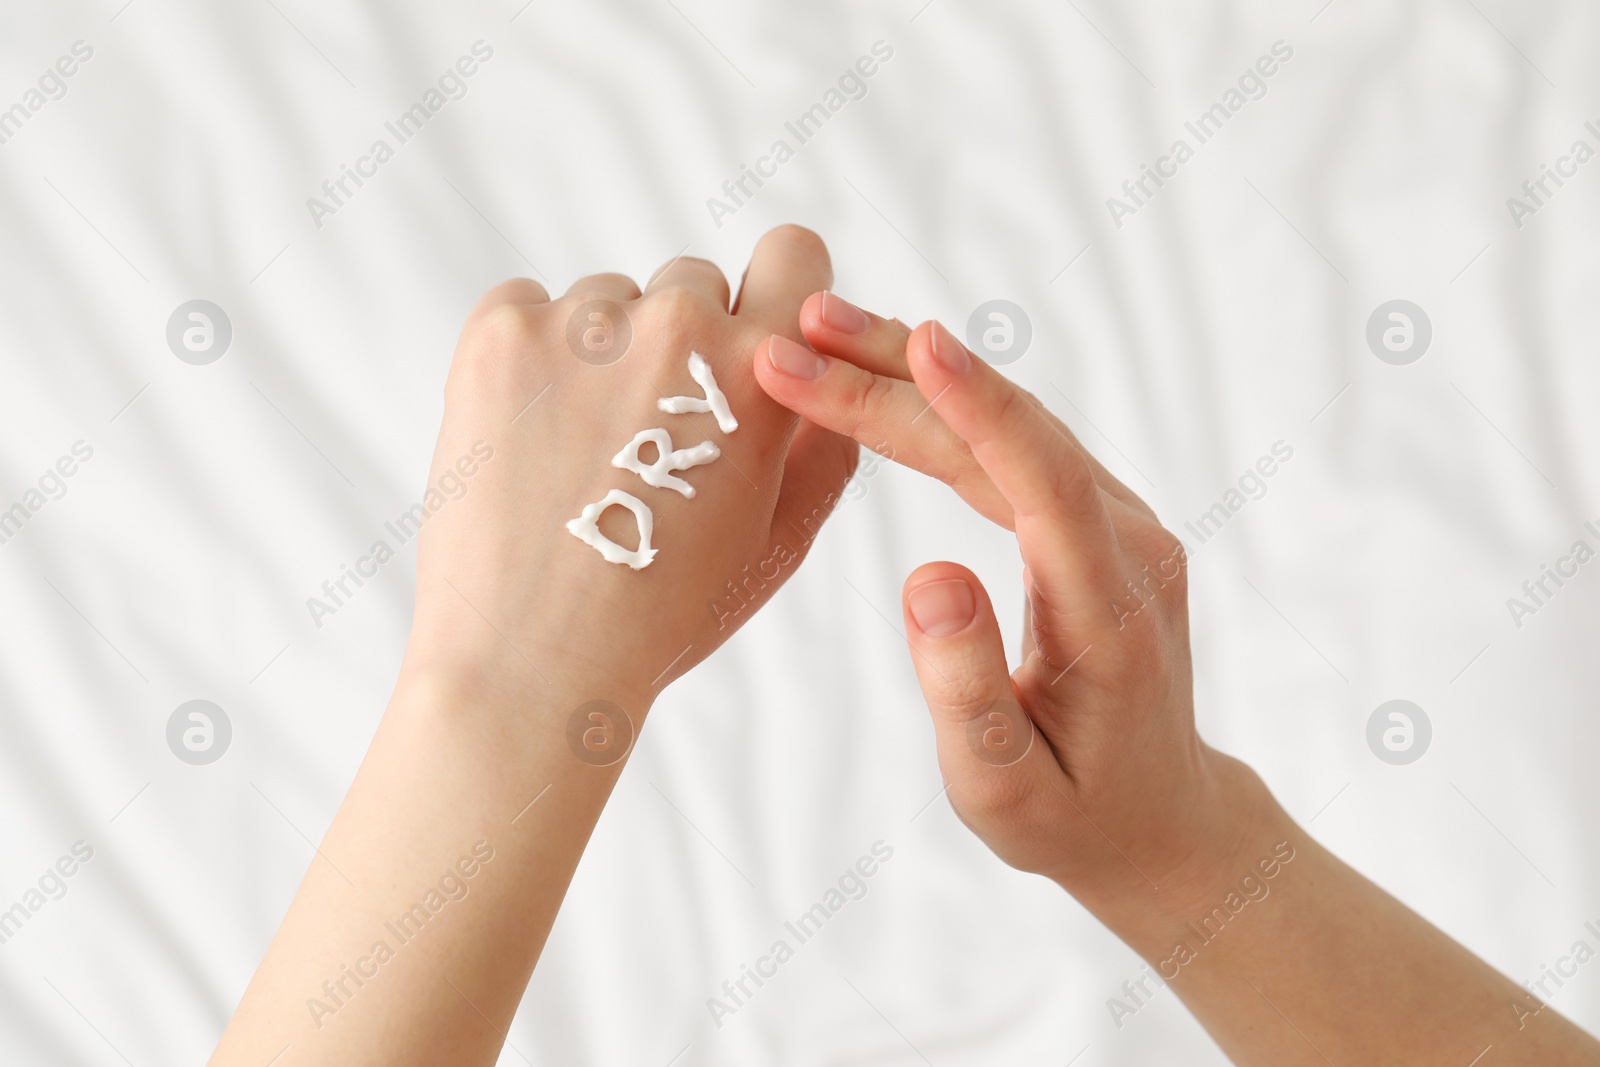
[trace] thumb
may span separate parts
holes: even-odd
[[[939,761],[956,813],[1004,859],[1013,863],[1015,849],[1053,816],[1064,775],[1049,744],[1020,703],[1008,670],[1000,629],[987,593],[972,571],[953,563],[928,563],[907,578],[902,596],[906,630],[918,678],[933,720]]]

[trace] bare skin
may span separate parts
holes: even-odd
[[[816,235],[786,226],[758,244],[736,308],[716,267],[693,259],[669,263],[641,293],[625,276],[592,275],[553,302],[537,284],[519,279],[488,293],[469,318],[453,361],[429,487],[449,489],[419,538],[417,611],[400,679],[371,749],[213,1057],[213,1064],[493,1064],[581,853],[656,694],[724,641],[750,612],[709,609],[750,566],[781,558],[776,579],[744,587],[750,610],[771,594],[803,554],[854,469],[857,439],[949,484],[979,513],[1015,532],[1025,567],[1028,639],[1022,665],[1009,671],[989,597],[970,571],[951,562],[919,567],[904,587],[907,629],[955,812],[1007,863],[1052,878],[1141,952],[1239,1064],[1593,1064],[1600,1046],[1338,860],[1291,821],[1250,768],[1207,747],[1195,733],[1183,554],[1177,540],[1044,409],[931,323],[912,331],[817,292],[832,274]],[[642,571],[607,562],[565,530],[565,521],[618,487],[649,502],[660,556]],[[667,427],[676,448],[714,441],[722,457],[681,473],[696,496],[647,487],[608,461],[640,428]],[[602,296],[625,310],[635,341],[621,360],[603,365],[575,357],[568,324]],[[705,355],[741,423],[729,433],[709,414],[663,415],[660,397],[699,394],[685,367],[689,350]],[[607,537],[631,548],[633,522],[615,507],[600,518]]]
[[[1468,1064],[1585,1065],[1600,1063],[1600,1044],[1340,861],[1291,820],[1253,770],[1204,744],[1195,729],[1184,558],[1180,544],[1139,498],[1097,463],[1058,419],[932,322],[912,330],[821,292],[808,299],[800,315],[806,348],[776,338],[756,375],[770,396],[812,422],[876,447],[888,441],[897,460],[947,483],[978,512],[1015,533],[1025,569],[1028,637],[1021,666],[1009,669],[989,596],[970,570],[952,562],[928,563],[908,576],[903,595],[908,641],[934,724],[941,768],[955,812],[1004,862],[1052,878],[1148,960],[1241,1067],[1372,1063],[1464,1067]]]
[[[586,842],[657,693],[722,643],[747,616],[721,620],[707,607],[742,570],[782,549],[800,556],[855,467],[855,443],[805,424],[758,389],[752,369],[773,334],[798,338],[797,313],[806,295],[832,280],[827,251],[810,231],[782,226],[757,244],[734,314],[726,280],[711,263],[683,258],[665,266],[643,291],[620,274],[585,277],[554,302],[531,280],[508,282],[483,298],[467,320],[446,384],[446,409],[428,485],[458,472],[468,489],[428,518],[419,541],[417,608],[400,679],[375,739],[280,928],[212,1058],[220,1066],[493,1064]],[[564,524],[617,487],[645,501],[655,517],[658,557],[643,571],[607,562]],[[639,429],[667,427],[677,449],[712,440],[723,456],[680,475],[698,490],[692,500],[609,464]],[[623,307],[634,337],[624,357],[605,366],[578,359],[568,344],[569,320],[596,296]],[[662,396],[701,396],[686,367],[691,349],[705,355],[740,424],[726,433],[711,414],[665,414],[656,407]],[[632,518],[611,507],[600,526],[619,545],[637,544]],[[794,567],[752,595],[764,600]],[[617,710],[579,711],[597,699]]]

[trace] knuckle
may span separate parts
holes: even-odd
[[[728,282],[726,276],[717,264],[707,258],[691,256],[680,256],[661,265],[650,277],[648,285],[656,287],[652,293],[664,287],[658,284],[662,278],[667,276],[680,277],[687,275],[702,278],[711,283],[713,287],[724,292],[728,291]]]
[[[1057,462],[1051,465],[1051,485],[1052,495],[1066,514],[1078,517],[1088,516],[1102,506],[1099,486],[1085,457],[1080,454],[1069,444]]]
[[[664,320],[665,325],[688,322],[722,312],[721,308],[703,294],[683,285],[671,284],[657,290],[644,299],[650,314]]]
[[[967,441],[951,432],[941,424],[936,424],[937,428],[916,437],[908,437],[908,441],[922,443],[923,447],[916,449],[920,460],[918,468],[926,475],[946,485],[967,499],[970,495],[992,490],[993,484],[987,473],[978,462],[971,446]]]
[[[887,378],[861,371],[861,376],[854,384],[849,402],[849,421],[851,425],[849,436],[856,437],[868,429],[879,425],[882,421],[882,415],[893,391],[892,383]]]
[[[726,278],[721,269],[714,261],[701,257],[684,257],[678,261],[693,270],[726,284]]]
[[[618,272],[602,272],[580,280],[585,290],[598,291],[603,287],[614,286],[624,289],[637,289],[636,285],[629,276]]]
[[[767,232],[762,239],[762,243],[772,243],[786,250],[805,253],[819,253],[826,254],[826,245],[821,236],[809,229],[795,224],[782,224]]]
[[[679,284],[670,284],[652,292],[630,307],[630,316],[634,319],[636,336],[648,336],[656,341],[649,347],[662,362],[681,361],[691,348],[712,361],[721,382],[722,369],[716,355],[717,339],[726,337],[727,312],[718,301],[700,291]]]
[[[1157,526],[1155,538],[1157,543],[1157,551],[1152,564],[1161,578],[1169,583],[1172,588],[1182,590],[1187,588],[1189,567],[1187,551],[1181,539],[1164,528]]]
[[[1032,412],[1026,405],[1026,394],[1021,388],[1007,384],[1002,387],[1000,397],[994,407],[992,418],[995,425],[1001,427],[1011,425],[1020,416],[1026,416]]]
[[[957,661],[941,663],[940,670],[943,674],[937,698],[938,707],[955,722],[968,723],[995,701],[995,684],[991,677],[975,669],[973,664]]]
[[[523,303],[535,303],[547,301],[550,297],[545,286],[533,279],[525,277],[515,277],[504,282],[491,293],[496,294],[505,302]]]
[[[486,359],[502,358],[522,351],[532,344],[538,336],[537,316],[531,308],[515,303],[498,303],[481,314],[470,332],[468,348],[473,355]]]
[[[1122,535],[1123,543],[1129,548],[1131,557],[1140,567],[1139,584],[1154,596],[1170,599],[1187,588],[1188,564],[1186,551],[1180,538],[1156,523],[1138,526]]]
[[[487,380],[503,384],[513,378],[519,369],[532,362],[531,353],[538,345],[541,334],[539,313],[530,306],[513,303],[496,303],[481,313],[468,328],[458,349],[447,379],[447,388],[460,386],[467,381]]]
[[[1034,395],[1019,387],[1006,383],[989,417],[990,435],[996,437],[1016,432],[1020,427],[1028,440],[1040,444],[1052,454],[1047,460],[1046,487],[1060,514],[1076,519],[1091,517],[1104,507],[1101,492],[1090,458],[1069,435],[1056,435],[1054,428],[1041,419],[1049,411]]]

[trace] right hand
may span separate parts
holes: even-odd
[[[942,326],[930,322],[915,329],[859,311],[830,293],[818,293],[801,309],[801,329],[816,355],[774,338],[771,359],[757,359],[756,378],[771,397],[810,421],[870,445],[889,444],[896,460],[947,483],[980,513],[1015,532],[1023,562],[1028,621],[1022,664],[1009,672],[993,605],[973,572],[953,562],[927,563],[904,583],[903,608],[915,667],[934,721],[939,759],[954,810],[1006,863],[1051,877],[1096,910],[1112,911],[1131,899],[1177,911],[1226,882],[1275,806],[1249,768],[1205,746],[1195,730],[1183,546],[1143,501],[1102,467],[1041,403],[973,355]]]

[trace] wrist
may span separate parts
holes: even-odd
[[[1243,762],[1204,747],[1196,791],[1182,804],[1169,840],[1162,848],[1144,853],[1136,871],[1129,859],[1129,875],[1113,885],[1060,884],[1132,947],[1150,959],[1165,953],[1187,928],[1220,907],[1227,908],[1259,892],[1300,852],[1307,839],[1256,773]]]
[[[490,734],[515,748],[547,750],[574,756],[591,766],[617,765],[630,750],[653,702],[654,694],[629,685],[607,672],[573,658],[561,663],[552,656],[541,662],[501,641],[498,648],[479,646],[465,650],[453,642],[423,641],[413,634],[385,717],[434,724],[452,732]]]

